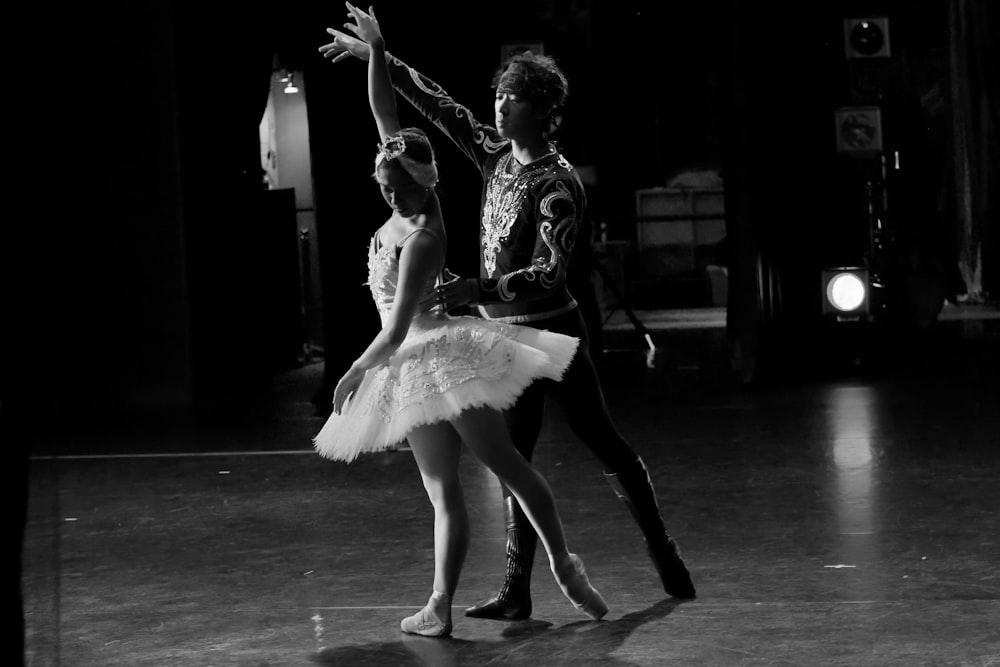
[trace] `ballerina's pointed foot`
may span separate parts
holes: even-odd
[[[575,607],[595,620],[599,620],[608,613],[608,608],[602,596],[590,583],[581,559],[575,554],[570,553],[566,559],[557,565],[552,564],[552,570],[565,596],[572,602]]]
[[[415,614],[405,618],[401,621],[400,628],[404,633],[420,635],[430,637],[445,637],[450,635],[452,631],[452,625],[450,611],[450,597],[446,595],[435,592],[426,606]]]

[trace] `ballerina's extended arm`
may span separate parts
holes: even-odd
[[[404,340],[420,304],[420,290],[427,280],[437,273],[441,249],[436,239],[428,234],[415,234],[402,247],[399,260],[399,275],[393,306],[383,327],[366,349],[339,381],[334,393],[333,409],[339,414],[346,400],[360,385],[366,371],[376,367],[388,360]],[[384,41],[372,8],[366,13],[349,3],[345,3],[355,23],[344,26],[369,44],[369,102],[382,141],[400,130],[395,101],[395,96],[386,65]],[[418,218],[418,225],[422,226],[426,216],[422,213]],[[436,201],[432,205],[432,212],[437,210]]]
[[[400,129],[394,92],[389,74],[384,40],[379,23],[374,14],[374,8],[370,6],[368,14],[348,2],[344,2],[356,24],[347,23],[344,27],[355,33],[357,37],[367,43],[369,48],[368,77],[368,89],[370,106],[381,138],[383,142],[387,136],[395,134]]]

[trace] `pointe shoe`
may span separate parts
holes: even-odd
[[[600,594],[590,583],[581,559],[575,554],[570,553],[566,562],[562,563],[558,568],[553,563],[552,570],[562,591],[575,607],[595,620],[601,619],[608,611],[608,607]]]
[[[415,634],[430,637],[444,637],[450,635],[452,631],[452,624],[450,620],[445,621],[440,618],[433,608],[442,604],[451,605],[449,596],[435,592],[425,607],[413,615],[402,619],[400,626],[402,632],[409,634]]]

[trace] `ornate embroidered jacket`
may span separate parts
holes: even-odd
[[[467,108],[455,102],[441,87],[390,54],[388,59],[391,78],[397,91],[457,144],[477,165],[485,181],[481,197],[479,309],[484,318],[516,323],[542,320],[570,311],[577,305],[566,286],[568,262],[584,213],[586,201],[583,185],[573,167],[562,155],[555,153],[521,167],[513,158],[510,141],[502,138],[493,126],[478,122]]]

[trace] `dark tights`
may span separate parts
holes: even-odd
[[[516,448],[527,460],[531,461],[542,425],[546,395],[551,396],[559,405],[572,431],[598,459],[607,473],[616,473],[633,467],[638,456],[616,429],[608,410],[595,366],[589,352],[587,329],[579,309],[544,321],[525,323],[531,326],[580,338],[580,343],[575,356],[560,382],[548,380],[537,382],[528,387],[513,407],[503,413]]]

